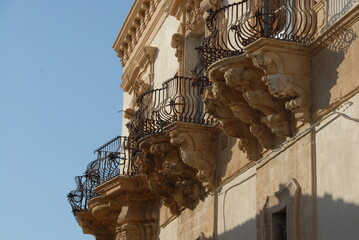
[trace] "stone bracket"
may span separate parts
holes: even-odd
[[[197,178],[203,183],[205,187],[213,188],[215,184],[215,174],[216,152],[216,131],[212,126],[208,126],[178,122],[169,126],[165,129],[168,133],[170,137],[170,143],[178,149],[181,159],[186,165],[198,170],[197,174]]]
[[[265,74],[262,79],[268,87],[269,93],[276,98],[283,99],[285,100],[285,108],[293,112],[295,117],[299,121],[308,122],[310,119],[310,108],[311,104],[310,93],[310,57],[306,45],[302,44],[271,39],[261,39],[245,48],[246,53],[252,60],[255,66],[263,71]]]

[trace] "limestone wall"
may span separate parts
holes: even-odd
[[[257,165],[257,214],[260,215],[263,211],[268,197],[283,189],[295,179],[299,184],[301,193],[299,201],[299,213],[298,223],[301,229],[297,229],[299,235],[307,237],[310,236],[313,228],[313,213],[312,182],[312,174],[311,139],[311,135],[306,135],[282,152],[278,152],[278,155],[269,161],[265,161]],[[258,239],[265,239],[262,230],[258,228],[259,232]]]
[[[181,240],[196,239],[200,237],[204,237],[204,239],[210,239],[213,235],[213,230],[215,225],[214,206],[214,198],[212,195],[208,195],[204,200],[199,202],[199,203],[194,210],[187,209],[182,212],[180,216],[171,219],[170,215],[166,207],[162,206],[160,218],[160,225],[162,225],[160,232],[159,239],[162,240]]]
[[[313,57],[312,64],[313,67],[312,72],[313,76],[312,77],[312,90],[313,114],[317,114],[334,103],[339,101],[343,98],[347,97],[353,90],[359,87],[359,82],[357,78],[359,72],[359,68],[357,56],[359,55],[359,43],[358,39],[359,31],[359,24],[357,21],[353,26],[349,26],[347,29],[343,29],[339,25],[337,30],[341,30],[341,33],[331,40],[328,45]]]
[[[179,67],[178,60],[175,56],[176,50],[171,47],[171,36],[176,33],[179,25],[179,21],[175,17],[171,16],[167,16],[166,20],[164,22],[151,43],[150,46],[156,47],[159,49],[155,60],[154,71],[155,75],[154,76],[154,88],[160,88],[162,83],[167,80],[173,77],[177,71]]]
[[[174,220],[164,227],[165,228],[160,227],[159,230],[159,240],[166,240],[170,239],[173,240],[177,240],[177,231],[178,225],[177,220],[179,219],[174,219]]]
[[[218,150],[218,161],[217,172],[220,183],[227,179],[250,163],[250,162],[247,158],[245,153],[239,149],[238,144],[239,140],[231,137],[228,137],[224,134],[222,132],[219,136],[219,141],[217,152]]]
[[[256,213],[256,171],[255,166],[251,168],[220,189],[218,194],[217,215],[218,240],[240,239],[247,240],[256,240],[256,219],[255,221]]]
[[[315,140],[316,150],[317,172],[317,188],[318,240],[355,239],[359,239],[359,229],[357,225],[359,217],[359,150],[358,146],[359,138],[359,123],[351,121],[337,115],[333,115],[317,127]],[[356,96],[349,100],[353,105],[348,108],[344,113],[352,117],[359,118],[359,93]]]

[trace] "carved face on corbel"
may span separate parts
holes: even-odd
[[[267,74],[269,73],[271,69],[272,59],[264,53],[261,53],[257,54],[251,55],[252,60],[255,66],[262,70]]]
[[[191,174],[191,173],[187,166],[184,164],[180,158],[179,154],[176,149],[177,148],[172,147],[172,149],[167,155],[164,159],[164,161],[162,165],[163,171],[166,175],[171,176],[177,176],[192,175],[192,177],[196,174],[194,173]]]
[[[224,75],[225,81],[226,79],[226,84],[232,87],[238,91],[245,92],[250,90],[254,88],[254,83],[258,75],[254,69],[242,68],[231,68],[226,71]]]
[[[233,118],[233,114],[230,109],[229,105],[224,104],[221,100],[215,97],[213,91],[213,85],[212,87],[205,90],[204,97],[205,111],[210,115],[216,118]],[[215,89],[215,92],[219,90]],[[216,96],[217,95],[219,94],[216,92]]]
[[[274,74],[272,75],[265,76],[264,75],[263,80],[268,85],[268,89],[271,94],[276,97],[281,98],[291,95],[290,92],[290,87],[292,80],[293,77],[289,75],[281,74]]]

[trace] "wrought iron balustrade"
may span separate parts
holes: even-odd
[[[88,201],[95,196],[95,192],[93,190],[95,187],[96,183],[92,181],[88,177],[86,174],[84,175],[75,177],[75,180],[77,188],[69,193],[68,193],[67,197],[72,209],[73,213],[77,212],[78,211],[87,210],[88,208]]]
[[[243,54],[244,47],[260,38],[264,37],[302,43],[307,43],[311,41],[315,32],[316,17],[311,5],[311,1],[303,0],[263,0],[259,1],[253,0],[243,0],[210,12],[206,22],[207,27],[209,31],[209,35],[204,39],[200,49],[205,65],[208,66],[221,59],[229,57]]]
[[[197,82],[190,78],[175,76],[175,77],[163,83],[161,88],[152,90],[145,93],[138,97],[137,102],[138,109],[129,125],[130,130],[133,134],[135,139],[139,139],[142,137],[153,134],[161,133],[164,127],[174,122],[178,121],[199,124],[208,124],[208,117],[205,113],[202,98],[202,94],[203,86]]]
[[[96,195],[94,189],[101,184],[112,179],[113,178],[120,175],[133,175],[137,173],[136,167],[131,159],[136,152],[134,148],[132,148],[132,144],[128,137],[118,136],[96,149],[97,159],[89,163],[83,176],[79,176],[75,178],[77,188],[68,194],[68,199],[74,212],[88,209],[88,201]]]

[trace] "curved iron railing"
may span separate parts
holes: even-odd
[[[200,124],[208,124],[208,117],[205,113],[202,98],[203,86],[197,82],[190,78],[175,76],[175,77],[163,83],[161,88],[149,91],[139,96],[137,100],[137,104],[138,108],[132,120],[128,126],[135,139],[137,140],[145,136],[160,133],[162,132],[164,127],[176,121]]]
[[[87,176],[86,174],[84,175],[75,177],[75,181],[77,186],[77,188],[69,193],[68,192],[67,198],[71,206],[73,213],[77,212],[78,211],[87,210],[88,208],[88,201],[95,196],[95,194],[93,190],[95,187],[95,182],[91,181]]]
[[[311,41],[314,35],[316,18],[311,6],[311,1],[297,0],[263,0],[259,1],[251,0],[243,0],[210,12],[206,22],[210,34],[204,39],[200,49],[201,53],[204,59],[204,63],[208,66],[217,61],[224,58],[243,54],[244,47],[262,37],[303,43],[307,43]]]
[[[94,191],[95,188],[101,184],[119,175],[131,175],[136,174],[137,168],[131,160],[134,153],[134,151],[128,137],[117,136],[94,151],[97,153],[97,159],[89,163],[83,176],[75,177],[77,188],[68,194],[68,200],[74,212],[88,209],[88,201],[92,198],[97,195]]]

